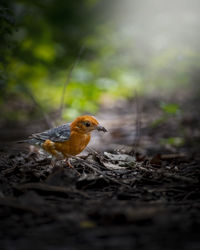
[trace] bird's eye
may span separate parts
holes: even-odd
[[[85,125],[86,127],[90,127],[90,123],[88,122],[86,122]]]

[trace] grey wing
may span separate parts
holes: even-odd
[[[66,123],[66,124],[61,125],[52,129],[47,130],[43,132],[34,134],[30,137],[33,139],[35,139],[41,141],[45,141],[49,139],[50,140],[54,142],[63,142],[69,139],[70,135],[70,123]]]

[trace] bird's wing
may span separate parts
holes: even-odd
[[[70,135],[70,123],[66,123],[66,124],[61,125],[57,127],[50,129],[40,133],[32,134],[31,138],[34,139],[40,140],[41,141],[50,140],[54,142],[63,142],[69,139]]]

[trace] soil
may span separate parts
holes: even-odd
[[[109,129],[108,135],[94,135],[94,139],[88,150],[81,155],[71,159],[72,168],[66,167],[66,162],[59,160],[52,166],[51,159],[48,155],[21,149],[15,150],[14,144],[7,144],[7,147],[1,147],[0,166],[0,249],[10,250],[45,249],[51,250],[62,249],[78,250],[105,249],[171,249],[195,250],[200,249],[200,158],[199,150],[200,138],[200,120],[197,100],[189,100],[179,103],[182,112],[175,115],[166,115],[160,108],[161,99],[153,98],[123,101],[102,108],[97,118]],[[30,125],[26,124],[26,130],[16,125],[15,139],[27,136],[38,129],[32,121]],[[3,123],[1,130],[0,137],[7,141],[13,138],[13,134],[9,133],[9,127]],[[166,138],[174,138],[171,142]]]

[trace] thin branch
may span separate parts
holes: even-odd
[[[146,168],[143,166],[137,165],[137,168],[140,170],[148,173],[159,174],[164,177],[168,178],[172,178],[172,179],[181,181],[193,184],[197,184],[198,182],[197,180],[192,178],[178,175],[174,173],[169,173],[165,172],[161,169],[162,170],[154,170],[150,168]]]
[[[89,196],[85,193],[81,191],[77,190],[73,188],[69,188],[60,186],[56,186],[50,185],[43,183],[25,183],[27,184],[17,185],[14,187],[18,190],[24,191],[25,190],[33,190],[50,193],[57,193],[57,195],[62,195],[64,194],[69,196],[71,194],[77,194],[83,196],[84,198],[88,198]]]
[[[139,103],[139,99],[137,91],[135,89],[135,96],[136,112],[136,134],[134,144],[135,148],[136,147],[139,145],[141,134],[141,112]]]
[[[73,71],[75,67],[78,63],[80,59],[82,53],[84,49],[84,48],[82,45],[79,51],[78,55],[74,63],[72,64],[70,69],[66,80],[64,84],[61,98],[59,112],[59,118],[63,117],[62,116],[64,106],[65,96],[66,87],[67,87],[70,81],[72,74]]]
[[[41,210],[41,209],[36,208],[32,207],[19,203],[19,202],[16,198],[6,197],[4,198],[0,198],[0,206],[4,206],[19,210],[32,213],[38,215],[44,214],[43,213]]]
[[[72,65],[71,67],[65,83],[64,85],[62,94],[61,99],[59,111],[59,117],[57,118],[61,118],[62,116],[64,105],[64,101],[66,88],[69,83],[70,79],[72,75],[73,70],[78,63],[80,59],[82,53],[84,49],[84,47],[82,46],[79,51],[78,55],[75,61]],[[43,115],[44,119],[46,123],[49,128],[55,127],[55,123],[53,122],[52,121],[49,116],[44,110],[43,108],[28,88],[24,87],[24,90],[26,93],[31,99],[35,105],[40,111]]]
[[[49,116],[44,110],[42,106],[40,104],[36,99],[28,88],[24,88],[24,89],[26,93],[31,99],[40,112],[42,113],[45,121],[49,129],[50,128],[51,128],[55,126],[55,125],[52,121]]]

